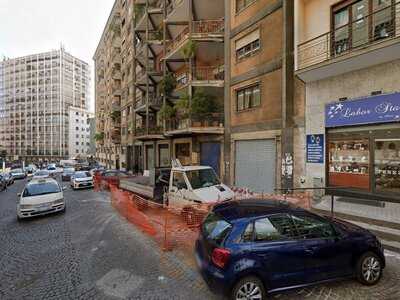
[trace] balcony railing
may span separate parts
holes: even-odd
[[[146,125],[142,127],[140,127],[136,128],[136,136],[144,136],[148,134],[149,135],[162,135],[163,133],[163,127],[161,126],[149,126],[147,131]]]
[[[192,79],[198,81],[219,81],[224,80],[224,64],[219,66],[204,66],[194,67],[192,71],[193,74]],[[175,75],[177,82],[177,89],[184,87],[189,83],[189,69],[185,68]]]
[[[192,21],[192,34],[196,36],[196,37],[201,36],[205,36],[221,34],[224,32],[224,19],[223,18],[216,20],[210,20]],[[189,26],[186,26],[182,32],[177,35],[172,41],[167,42],[167,53],[169,53],[180,46],[186,41],[189,36]]]
[[[173,12],[175,8],[181,4],[184,0],[172,0],[169,4],[166,9],[167,9],[167,15],[168,15]]]
[[[183,130],[193,128],[208,128],[212,127],[217,128],[224,128],[224,113],[210,113],[202,115],[194,116],[188,118],[182,119],[178,118],[170,120],[166,122],[166,130],[168,131]]]
[[[193,21],[192,23],[193,28],[192,32],[195,34],[220,34],[224,32],[224,20],[222,17],[221,19],[215,20],[207,20]]]
[[[337,57],[351,53],[361,48],[367,47],[385,40],[400,36],[400,1],[394,5],[390,5],[382,9],[377,10],[369,15],[359,18],[352,22],[298,45],[298,69],[302,69]]]

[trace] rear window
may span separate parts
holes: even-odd
[[[48,194],[56,193],[60,193],[61,192],[60,188],[58,184],[53,182],[43,182],[45,183],[30,184],[26,187],[23,193],[23,197],[27,197],[43,195]]]
[[[214,213],[210,213],[206,218],[203,223],[202,228],[202,233],[204,237],[208,240],[214,242],[217,246],[221,245],[227,235],[228,235],[232,228],[232,225],[222,218],[216,214]]]

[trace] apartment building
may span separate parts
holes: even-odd
[[[3,148],[7,153],[7,158],[11,160],[24,160],[28,161],[49,160],[68,158],[71,154],[69,150],[69,110],[71,106],[86,110],[89,102],[89,93],[90,71],[87,63],[73,56],[62,49],[11,59],[6,59],[0,62],[0,138]]]
[[[225,25],[225,64],[226,68],[225,87],[225,149],[226,173],[225,180],[231,184],[258,192],[271,193],[275,188],[299,186],[304,170],[304,87],[301,81],[294,76],[293,39],[294,6],[292,1],[260,0],[225,0]]]
[[[69,109],[69,139],[68,146],[70,158],[79,158],[84,159],[91,156],[91,126],[90,121],[94,115],[85,109],[78,108],[70,106]]]
[[[312,154],[307,156],[305,172],[309,183],[317,182],[339,188],[335,193],[367,199],[398,201],[400,193],[400,33],[400,4],[393,0],[349,0],[345,1],[325,0],[295,0],[295,15],[296,74],[306,84],[306,119],[307,149]],[[351,188],[341,191],[340,186]]]
[[[172,157],[179,158],[183,164],[205,164],[213,166],[218,173],[222,173],[224,168],[223,159],[224,121],[223,117],[224,77],[224,1],[200,0],[158,1],[148,0],[124,1],[116,0],[94,58],[96,66],[96,87],[97,155],[101,162],[107,166],[128,169],[136,172],[169,165]]]

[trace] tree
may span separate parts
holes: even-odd
[[[161,119],[166,121],[170,120],[176,116],[176,108],[168,104],[164,104],[160,110],[159,113],[159,115]]]
[[[96,133],[94,137],[96,141],[102,141],[104,138],[104,132],[98,132],[100,133]]]

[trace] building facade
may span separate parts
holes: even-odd
[[[314,154],[307,157],[305,169],[307,180],[310,184],[317,183],[338,188],[337,193],[366,199],[398,201],[400,197],[400,46],[400,5],[394,1],[354,1],[314,0],[310,1],[296,0],[296,22],[295,33],[296,55],[296,73],[306,84],[306,131],[308,139],[307,148]],[[311,150],[317,146],[317,138],[320,142],[319,149]],[[342,191],[341,187],[349,188]]]
[[[71,106],[83,109],[87,109],[89,102],[89,94],[90,72],[88,64],[80,59],[73,57],[62,48],[58,50],[11,59],[6,59],[0,62],[0,139],[8,160],[23,160],[30,161],[63,159],[70,157],[69,146],[69,110]]]
[[[85,109],[76,108],[71,106],[69,109],[69,140],[68,144],[69,154],[70,158],[78,158],[85,159],[92,155],[91,150],[91,127],[90,120],[93,119],[93,114]]]
[[[239,187],[248,188],[253,191],[271,193],[275,188],[283,186],[287,187],[300,186],[300,179],[304,171],[304,88],[302,82],[294,77],[293,36],[294,7],[292,1],[252,0],[226,0],[225,4],[226,28],[225,63],[226,68],[225,97],[225,160],[227,165],[226,182]]]
[[[260,192],[272,192],[276,187],[300,185],[300,178],[304,173],[304,85],[294,75],[294,6],[291,1],[267,0],[248,1],[230,0],[221,1],[209,0],[116,0],[94,57],[96,68],[96,94],[97,158],[106,166],[116,168],[121,168],[136,172],[169,165],[172,158],[177,158],[184,164],[202,164],[212,166],[227,183]]]
[[[224,122],[223,118],[224,76],[224,1],[201,0],[163,1],[120,1],[115,3],[94,57],[96,68],[96,96],[97,156],[100,162],[110,167],[118,167],[136,172],[169,165],[172,157],[179,158],[183,164],[203,164],[212,165],[217,172],[222,174],[224,168],[223,159],[223,146]]]

